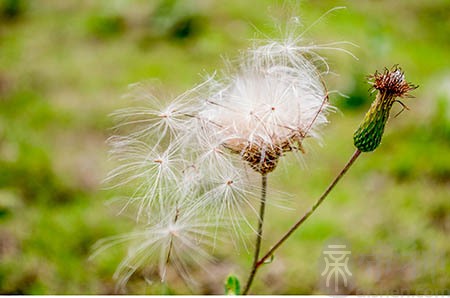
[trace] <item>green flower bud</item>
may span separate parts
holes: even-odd
[[[397,97],[407,97],[409,96],[408,92],[419,87],[405,81],[404,74],[399,67],[395,66],[391,70],[385,69],[384,73],[374,72],[376,73],[368,78],[374,80],[371,82],[373,90],[377,90],[378,92],[375,100],[366,114],[362,122],[354,134],[354,144],[361,152],[369,152],[374,150],[377,148],[381,141],[385,125],[389,117],[391,108],[395,102],[399,102],[405,109],[406,107],[404,104],[397,100]]]

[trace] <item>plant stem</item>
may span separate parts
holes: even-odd
[[[248,292],[252,283],[257,270],[258,264],[259,255],[261,246],[263,227],[264,218],[266,201],[267,185],[267,175],[262,173],[262,180],[261,201],[259,219],[258,232],[256,240],[255,251],[253,262],[252,269],[245,287],[242,294],[246,295]]]
[[[171,236],[169,244],[169,247],[166,259],[166,264],[165,262],[166,267],[164,267],[164,269],[161,275],[162,275],[161,278],[164,282],[165,279],[167,268],[169,264],[171,256],[171,252],[173,247],[173,236]],[[176,223],[178,219],[179,215],[179,211],[180,211],[177,206],[176,211],[175,217],[174,219],[174,223]]]
[[[301,226],[318,207],[325,199],[331,191],[352,165],[362,152],[357,149],[344,167],[320,197],[314,204],[309,211],[304,214],[288,231],[281,239],[277,241],[275,245],[255,264],[252,272],[253,274],[252,278],[253,278],[257,270],[268,258],[272,256],[275,251],[276,250]],[[247,292],[249,290],[246,288]],[[249,285],[246,286],[249,288]]]

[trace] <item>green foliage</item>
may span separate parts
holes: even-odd
[[[191,38],[197,34],[200,30],[201,26],[200,18],[195,16],[188,16],[179,20],[175,23],[173,25],[170,29],[169,34],[172,38],[182,40],[186,39]]]
[[[149,25],[151,33],[154,37],[165,38],[176,40],[186,40],[191,39],[198,35],[203,28],[204,20],[195,10],[195,6],[191,8],[181,1],[173,0],[161,0],[153,12],[150,17]]]
[[[436,106],[435,106],[431,121],[431,127],[432,129],[428,132],[429,136],[438,139],[440,139],[450,144],[450,98],[444,95],[441,95],[436,98]]]
[[[353,83],[350,90],[346,94],[347,98],[343,98],[338,101],[337,105],[340,109],[345,110],[362,110],[366,106],[371,103],[371,98],[368,94],[369,85],[367,83],[367,74],[356,74],[352,76]]]
[[[116,294],[113,273],[125,253],[122,247],[114,247],[90,261],[90,248],[99,239],[131,231],[134,221],[115,216],[123,205],[105,204],[118,193],[102,190],[101,181],[112,164],[108,161],[105,141],[112,132],[109,114],[118,108],[135,104],[121,100],[127,84],[154,77],[163,82],[167,93],[175,94],[199,80],[199,75],[223,66],[221,55],[235,57],[238,49],[247,48],[249,38],[255,38],[253,25],[268,35],[269,14],[277,14],[276,1],[262,0],[255,9],[255,1],[133,1],[40,1],[0,0],[0,8],[21,21],[17,25],[0,28],[0,253],[0,294]],[[377,151],[360,159],[307,224],[278,252],[274,261],[262,269],[252,291],[263,294],[315,294],[320,276],[317,265],[324,242],[331,237],[340,237],[352,244],[352,260],[368,255],[396,257],[395,250],[405,254],[391,269],[370,275],[382,265],[366,263],[354,269],[355,283],[364,294],[388,294],[399,288],[415,293],[421,289],[448,289],[450,207],[448,198],[450,178],[450,127],[448,87],[438,92],[431,83],[439,79],[445,80],[450,68],[448,35],[447,1],[303,1],[301,13],[307,26],[331,7],[346,3],[347,10],[331,13],[304,36],[318,43],[346,40],[360,45],[352,50],[361,60],[356,61],[334,52],[321,52],[328,60],[332,70],[341,75],[326,77],[329,90],[339,90],[350,95],[350,100],[340,99],[342,114],[334,113],[323,132],[324,146],[308,143],[304,167],[288,156],[279,162],[283,164],[269,180],[270,187],[295,195],[288,205],[297,212],[277,208],[279,193],[268,193],[270,224],[264,228],[268,246],[317,198],[353,150],[352,133],[363,116],[359,104],[366,105],[374,98],[367,96],[366,75],[377,69],[397,63],[403,66],[409,80],[420,85],[412,100],[404,100],[411,110],[389,120],[382,142]],[[233,244],[216,246],[219,264],[211,270],[216,281],[203,272],[192,272],[200,285],[193,293],[223,294],[223,282],[234,263],[242,275],[248,267],[250,256],[244,252],[236,253]],[[184,294],[193,292],[181,280],[171,280],[170,292],[155,280],[148,281],[144,269],[130,283],[126,290],[127,294]],[[115,10],[96,7],[101,3],[109,9],[113,3],[128,3]],[[434,268],[417,266],[434,260],[439,260]],[[141,47],[144,38],[153,46]],[[236,289],[237,278],[229,287]],[[105,38],[109,42],[94,42]]]
[[[228,295],[240,295],[241,293],[240,283],[238,278],[234,275],[230,275],[227,279],[225,285],[225,294]]]
[[[94,15],[89,17],[86,23],[87,28],[90,34],[98,38],[107,38],[117,36],[125,30],[126,26],[125,20],[122,16],[118,15]]]
[[[78,190],[73,190],[63,184],[62,182],[52,169],[48,157],[43,157],[43,152],[36,148],[25,146],[20,149],[18,160],[14,162],[0,161],[0,186],[6,188],[12,188],[18,190],[28,203],[43,201],[55,203],[60,202],[66,202],[76,196]],[[26,159],[32,159],[28,163]]]
[[[26,4],[25,0],[1,0],[0,3],[0,13],[3,19],[10,20],[16,19],[21,16],[25,12],[26,8]]]

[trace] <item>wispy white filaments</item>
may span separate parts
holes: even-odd
[[[136,218],[145,225],[143,231],[117,238],[116,242],[130,242],[129,253],[119,267],[116,275],[124,283],[137,268],[151,262],[158,264],[161,278],[165,279],[167,266],[171,264],[178,269],[183,277],[189,277],[187,265],[195,257],[182,252],[195,251],[197,256],[206,257],[208,252],[203,247],[210,240],[215,244],[219,226],[223,226],[239,236],[245,226],[250,227],[248,216],[256,217],[255,206],[260,189],[251,182],[256,176],[267,174],[275,169],[280,158],[287,152],[303,152],[303,142],[305,138],[317,138],[321,127],[327,123],[327,117],[330,107],[322,77],[328,68],[324,59],[315,52],[322,47],[313,45],[306,46],[301,44],[301,39],[289,34],[287,39],[258,41],[246,52],[242,52],[237,67],[220,77],[210,77],[197,86],[170,101],[161,100],[145,90],[145,84],[134,86],[138,98],[143,99],[144,107],[125,109],[114,114],[120,122],[116,128],[125,135],[110,138],[113,156],[121,164],[111,172],[107,180],[117,187],[126,185],[133,190],[126,208],[135,206]],[[318,70],[317,63],[321,63],[323,71]],[[328,49],[333,45],[324,45]]]

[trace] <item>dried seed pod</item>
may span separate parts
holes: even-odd
[[[262,148],[258,146],[254,145],[249,145],[244,151],[241,156],[244,160],[248,162],[252,169],[258,172],[263,175],[267,174],[273,171],[276,167],[278,163],[279,159],[283,152],[281,148],[277,147],[272,147]]]

